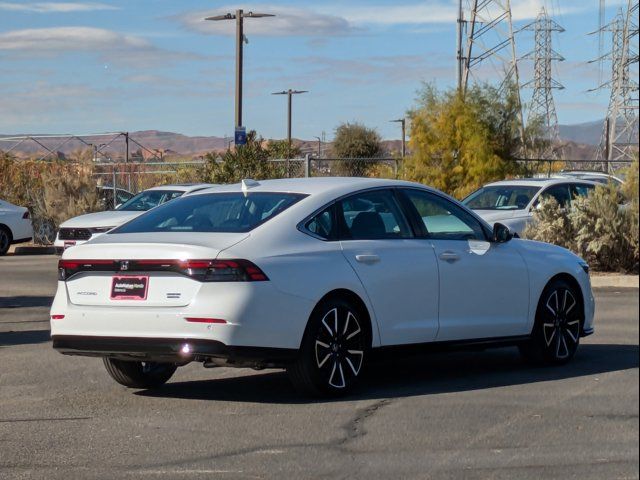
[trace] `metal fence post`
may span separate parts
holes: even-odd
[[[305,178],[307,178],[311,176],[311,156],[308,152],[305,156]]]

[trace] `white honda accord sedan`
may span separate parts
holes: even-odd
[[[593,333],[594,302],[586,263],[561,247],[514,238],[500,223],[491,229],[483,220],[452,198],[419,184],[392,180],[341,178],[314,178],[261,181],[245,180],[240,184],[215,187],[162,205],[85,244],[66,251],[60,261],[58,290],[50,312],[53,347],[64,354],[103,357],[107,371],[118,383],[135,388],[154,388],[166,382],[179,366],[195,361],[210,367],[286,368],[296,388],[313,395],[336,395],[350,390],[375,352],[385,347],[518,346],[526,358],[546,364],[563,364],[575,354],[581,337]]]

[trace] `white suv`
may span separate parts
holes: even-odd
[[[180,196],[214,186],[210,184],[203,184],[182,184],[158,186],[143,191],[133,197],[113,210],[87,214],[72,218],[61,224],[54,245],[59,253],[67,248],[84,243],[130,220],[155,207]]]
[[[585,196],[597,186],[595,182],[577,179],[561,178],[542,179],[535,178],[531,179],[507,180],[488,184],[472,193],[461,202],[470,208],[491,225],[501,223],[507,226],[512,233],[521,235],[527,224],[533,219],[533,211],[544,197],[552,197],[563,207],[569,207],[573,199],[577,196]]]

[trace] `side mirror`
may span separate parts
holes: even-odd
[[[495,223],[493,229],[493,241],[497,243],[504,243],[510,241],[514,236],[513,234],[506,225],[499,223]]]

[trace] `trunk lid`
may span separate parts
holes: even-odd
[[[173,261],[196,260],[215,260],[221,251],[247,238],[249,233],[200,233],[196,234],[172,233],[162,233],[152,234],[143,234],[106,234],[92,241],[65,251],[63,261],[85,260],[88,266],[91,260],[96,260],[95,270],[79,271],[66,280],[66,286],[70,301],[76,305],[96,306],[159,307],[178,307],[188,305],[198,293],[202,283],[176,271],[161,271]],[[145,261],[153,260],[158,261],[148,266]]]

